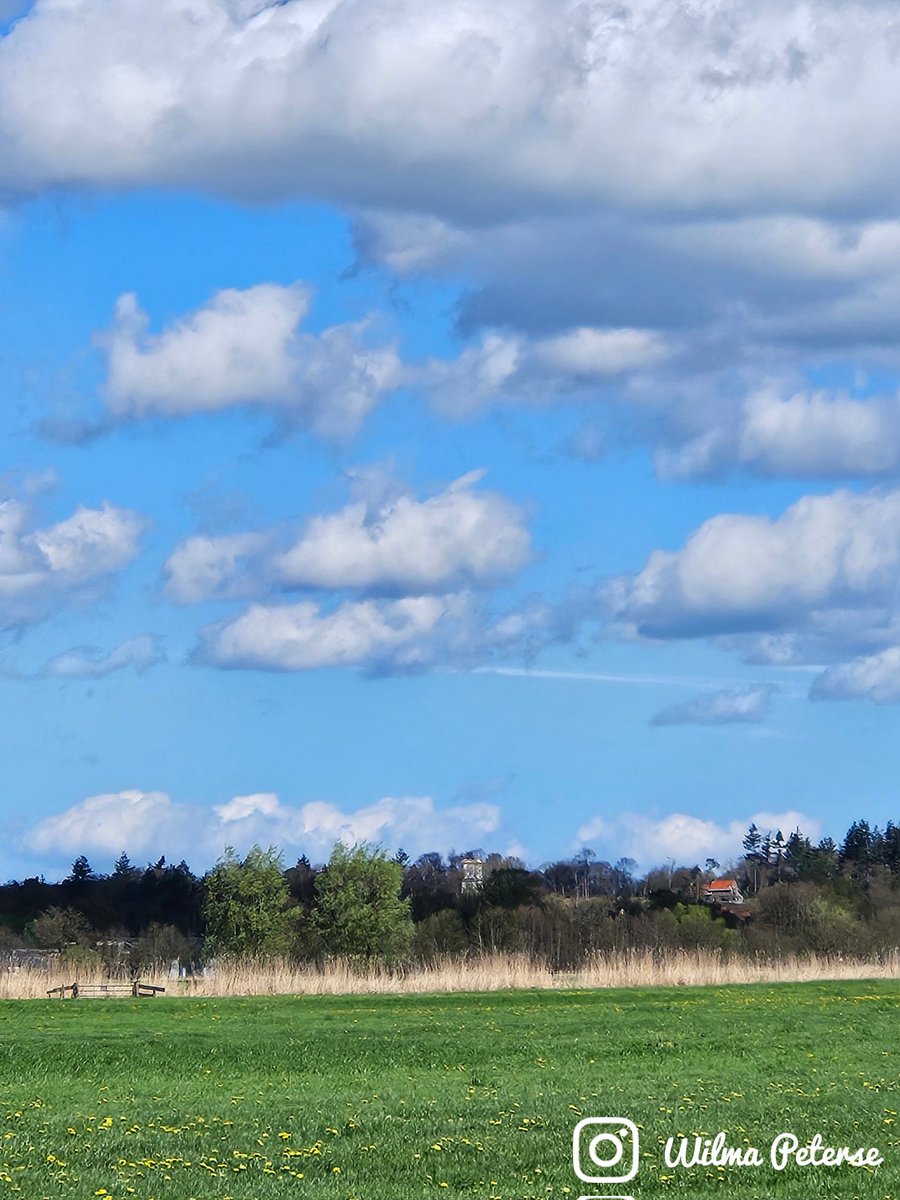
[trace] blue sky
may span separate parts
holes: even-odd
[[[375,0],[43,0],[0,3],[0,479],[0,683],[4,776],[2,876],[63,872],[79,852],[105,870],[119,853],[209,865],[226,845],[271,844],[321,860],[338,837],[424,852],[492,848],[538,863],[580,850],[652,864],[734,858],[748,823],[839,837],[854,818],[895,819],[900,689],[900,226],[892,7],[885,3],[605,4],[518,0],[431,5]]]

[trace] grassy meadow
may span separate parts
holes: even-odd
[[[497,992],[488,994],[159,998],[150,1000],[0,1002],[0,1196],[133,1198],[160,1200],[322,1197],[328,1200],[400,1200],[439,1197],[524,1200],[622,1192],[644,1199],[720,1196],[735,1200],[895,1200],[900,1193],[898,1042],[900,981],[879,980],[693,988]],[[641,1127],[641,1173],[627,1186],[579,1184],[571,1165],[571,1136],[580,1116],[628,1116]],[[850,1167],[773,1171],[768,1164],[768,1143],[783,1130],[807,1139],[820,1132],[828,1145],[878,1146],[886,1162],[874,1172]],[[712,1136],[719,1131],[761,1147],[765,1167],[666,1169],[660,1143],[675,1134]]]

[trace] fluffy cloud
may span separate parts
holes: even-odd
[[[775,520],[759,516],[723,514],[706,521],[678,551],[655,551],[639,573],[613,582],[606,597],[616,617],[639,633],[660,638],[752,633],[807,632],[837,646],[855,636],[888,637],[900,596],[900,491],[857,493],[839,491],[828,495],[803,497]]]
[[[310,518],[299,538],[278,549],[273,533],[191,537],[174,551],[165,566],[168,591],[175,599],[185,602],[286,589],[360,590],[414,594],[443,591],[464,585],[486,586],[515,574],[530,560],[530,538],[520,510],[498,493],[474,490],[484,473],[475,471],[457,480],[444,490],[422,501],[392,487],[387,497],[362,498],[335,514]]]
[[[361,501],[332,516],[312,517],[300,539],[273,563],[275,574],[288,587],[392,589],[413,593],[440,590],[466,583],[485,584],[514,575],[530,558],[530,539],[519,510],[499,494],[472,490],[484,472],[471,472],[424,502],[402,494],[376,510]]]
[[[862,657],[847,663],[839,664],[829,668],[814,680],[810,695],[815,699],[845,700],[854,699],[867,699],[877,704],[900,703],[900,647],[894,646],[876,654]]]
[[[407,378],[425,389],[435,404],[445,413],[461,417],[499,402],[514,402],[540,406],[558,403],[560,399],[581,400],[597,395],[602,384],[628,373],[649,369],[669,357],[671,350],[664,339],[651,331],[642,329],[577,327],[553,337],[532,339],[495,333],[485,334],[476,345],[465,348],[455,360],[432,360],[423,366],[407,369]]]
[[[430,661],[432,640],[438,625],[460,605],[459,598],[418,597],[389,602],[367,601],[343,604],[331,612],[323,612],[315,602],[276,606],[253,605],[238,617],[208,628],[203,634],[200,660],[219,667],[296,671],[329,666],[354,666],[384,664],[413,668]]]
[[[727,689],[703,694],[691,700],[670,706],[657,713],[652,719],[653,725],[695,724],[714,725],[737,723],[756,723],[762,721],[767,714],[773,689],[765,684],[740,689]]]
[[[456,806],[438,810],[430,797],[387,797],[352,812],[346,812],[329,803],[313,802],[297,808],[282,805],[274,795],[238,797],[214,810],[220,822],[221,836],[234,836],[239,844],[269,840],[280,846],[311,846],[318,853],[324,853],[338,840],[350,844],[363,841],[405,848],[410,853],[434,849],[466,848],[479,844],[482,838],[499,830],[501,822],[500,811],[496,805],[481,803]]]
[[[133,561],[139,553],[139,540],[146,523],[137,513],[105,504],[100,509],[80,508],[68,518],[48,527],[35,528],[33,510],[16,500],[0,501],[0,624],[8,628],[24,625],[42,619],[58,605],[91,593],[107,579]]]
[[[302,5],[211,0],[103,3],[99,0],[39,4],[0,45],[0,140],[5,188],[25,190],[61,184],[164,184],[213,188],[241,196],[278,197],[296,191],[388,207],[416,202],[421,211],[458,219],[594,203],[652,209],[678,201],[682,209],[876,209],[893,204],[898,137],[883,96],[893,94],[894,9],[887,3],[861,1],[811,10],[800,3],[715,2],[675,10],[646,0],[619,9],[543,0],[449,3],[438,10],[409,1]],[[52,94],[37,93],[39,79],[59,80]]]
[[[468,591],[449,594],[346,602],[328,610],[313,601],[284,605],[253,604],[237,617],[226,619],[203,629],[194,661],[222,668],[279,671],[300,671],[328,667],[354,667],[370,672],[415,671],[441,664],[471,666],[492,656],[530,655],[549,643],[570,637],[572,618],[564,605],[557,608],[536,600],[497,616],[489,611],[484,602]]]
[[[778,813],[760,812],[724,824],[682,813],[673,813],[660,818],[626,812],[611,818],[596,816],[576,830],[577,845],[593,845],[601,855],[605,846],[611,847],[613,852],[633,857],[644,870],[673,859],[677,865],[695,865],[710,856],[725,864],[742,854],[742,840],[752,822],[762,831],[782,831],[786,837],[796,828],[815,841],[821,836],[821,822],[801,812],[791,810]]]
[[[256,584],[247,568],[250,563],[259,568],[261,553],[269,547],[271,539],[268,535],[251,533],[227,535],[194,535],[179,545],[166,562],[164,570],[167,593],[181,604],[246,595]]]
[[[385,392],[398,384],[398,362],[392,347],[367,347],[365,323],[335,326],[313,336],[298,329],[309,308],[309,295],[303,287],[262,284],[242,291],[230,289],[216,293],[205,307],[183,317],[157,335],[148,332],[148,318],[131,294],[119,297],[113,327],[100,339],[107,356],[106,402],[113,419],[134,419],[152,415],[175,416],[237,407],[263,407],[278,414],[287,422],[305,425],[323,436],[340,437],[353,433]]]
[[[122,642],[106,655],[91,647],[76,647],[57,655],[48,662],[42,673],[51,677],[85,679],[96,679],[132,666],[139,673],[162,661],[163,655],[157,639],[151,635],[145,634]]]
[[[713,420],[683,420],[703,383],[757,394],[764,371],[792,372],[852,354],[870,366],[897,365],[895,312],[900,301],[900,216],[895,185],[900,139],[884,98],[895,91],[896,28],[890,0],[851,0],[846,4],[733,0],[670,7],[647,0],[616,6],[572,0],[453,0],[439,9],[407,0],[319,0],[312,4],[235,0],[120,0],[47,0],[0,40],[0,196],[51,188],[166,186],[254,199],[312,195],[355,215],[358,259],[400,275],[445,273],[466,281],[460,326],[477,335],[455,360],[411,372],[449,412],[471,411],[502,400],[535,403],[600,394],[657,405],[642,433],[662,437],[661,471],[687,476],[733,466],[769,474],[881,475],[900,465],[894,403],[791,396],[777,406],[731,400]],[[306,300],[298,290],[265,287],[218,295],[207,307],[154,338],[133,299],[124,298],[112,337],[109,406],[121,416],[262,403],[329,436],[350,433],[397,377],[392,350],[366,344],[365,330],[346,325],[314,337],[296,332]],[[804,419],[816,429],[807,445],[793,432]]]
[[[484,802],[439,808],[430,797],[386,797],[350,812],[320,801],[297,806],[286,805],[272,792],[241,796],[211,808],[176,802],[164,793],[129,790],[89,797],[59,814],[40,821],[23,839],[28,849],[55,859],[82,853],[116,856],[124,848],[132,855],[190,857],[195,867],[209,866],[228,844],[243,852],[252,844],[275,845],[287,852],[325,858],[336,841],[380,843],[415,854],[431,850],[468,849],[501,829],[500,809]]]
[[[800,390],[786,394],[771,386],[751,392],[730,415],[727,409],[713,414],[713,424],[672,448],[661,448],[656,456],[659,473],[666,478],[694,478],[738,469],[775,477],[815,478],[830,477],[874,477],[895,474],[900,467],[900,396],[878,396],[867,398]]]
[[[108,855],[118,855],[126,845],[137,853],[152,851],[172,838],[183,837],[187,832],[187,821],[165,793],[127,790],[90,797],[59,814],[40,821],[25,837],[26,847],[35,851],[57,856],[89,850]]]

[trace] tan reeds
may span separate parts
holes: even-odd
[[[772,959],[723,956],[715,952],[698,950],[665,952],[635,951],[597,956],[581,969],[555,972],[522,956],[500,955],[451,960],[396,970],[335,962],[320,967],[282,962],[223,962],[203,975],[183,980],[167,980],[165,970],[145,973],[144,981],[166,985],[168,996],[334,995],[343,994],[414,994],[494,991],[512,989],[586,989],[624,987],[687,986],[900,978],[900,951],[892,950],[876,958],[860,959],[814,955]],[[0,971],[0,999],[46,998],[48,989],[64,984],[104,982],[103,968],[67,968],[55,964],[48,968],[31,965]]]

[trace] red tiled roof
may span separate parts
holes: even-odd
[[[707,890],[728,890],[737,889],[737,884],[735,880],[722,880],[718,881],[713,881],[707,885]]]

